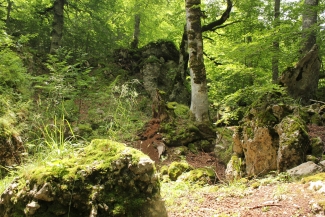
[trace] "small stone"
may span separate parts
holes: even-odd
[[[51,195],[52,193],[51,189],[51,185],[49,183],[45,183],[41,189],[34,195],[34,198],[45,201],[49,201],[48,202],[55,200],[54,199]]]
[[[32,202],[26,205],[26,209],[24,211],[26,215],[31,215],[35,214],[36,210],[40,208],[40,205],[37,203],[39,202],[33,201]]]

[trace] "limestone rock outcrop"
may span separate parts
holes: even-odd
[[[240,126],[235,131],[233,138],[233,149],[234,155],[241,159],[243,169],[242,173],[250,176],[263,175],[271,171],[277,171],[282,172],[299,165],[306,161],[306,155],[311,152],[310,138],[308,136],[306,124],[300,115],[304,113],[299,111],[300,107],[287,105],[284,100],[275,93],[270,93],[264,95],[252,105],[248,113],[244,118]],[[231,165],[229,162],[227,170],[229,179],[238,176],[238,170],[232,175],[230,169]]]

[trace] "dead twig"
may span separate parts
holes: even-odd
[[[258,205],[253,207],[249,207],[249,209],[264,208],[262,207],[271,206],[276,206],[280,207],[283,205],[279,204],[267,204],[263,205]]]
[[[320,103],[325,104],[325,102],[315,100],[311,99],[310,100],[310,101]]]

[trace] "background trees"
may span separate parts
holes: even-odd
[[[73,64],[81,60],[87,62],[89,66],[105,65],[112,56],[113,50],[120,47],[129,48],[135,35],[138,39],[138,47],[141,47],[151,41],[162,39],[170,40],[179,45],[182,40],[185,21],[184,2],[173,0],[166,1],[162,0],[151,1],[147,0],[126,0],[120,1],[98,0],[65,1],[37,0],[26,1],[19,0],[1,1],[0,8],[1,23],[0,27],[12,40],[11,46],[16,50],[23,53],[22,58],[29,64],[29,68],[34,74],[33,67],[36,58],[41,62],[47,61],[47,54],[61,46],[71,56],[67,64]],[[235,99],[243,98],[243,104],[248,103],[254,98],[254,91],[272,86],[272,63],[274,71],[277,67],[280,75],[288,67],[294,65],[301,56],[300,52],[304,34],[311,32],[302,30],[303,22],[306,16],[304,1],[282,1],[279,11],[275,0],[237,1],[234,5],[230,16],[227,21],[216,28],[204,31],[225,12],[225,2],[216,0],[201,1],[201,20],[203,28],[204,59],[207,75],[207,84],[209,88],[209,103],[217,107],[230,108]],[[319,5],[311,11],[318,11],[318,23],[309,28],[316,37],[320,48],[319,53],[321,59],[324,54],[323,45],[324,33],[322,29],[324,2],[320,0]],[[56,2],[61,2],[63,6],[63,15],[62,13],[64,24],[62,28],[61,39],[52,34],[60,31],[52,31],[56,28],[52,24],[59,24],[53,12]],[[324,80],[319,80],[319,91],[324,85]],[[140,17],[140,26],[135,28],[135,24],[138,17]],[[188,75],[186,71],[182,73],[184,80]]]

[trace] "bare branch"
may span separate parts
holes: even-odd
[[[222,15],[221,18],[206,25],[202,26],[201,30],[203,31],[201,32],[209,31],[213,31],[215,28],[216,27],[221,25],[229,18],[231,10],[233,5],[231,0],[227,0],[227,7],[225,11]]]

